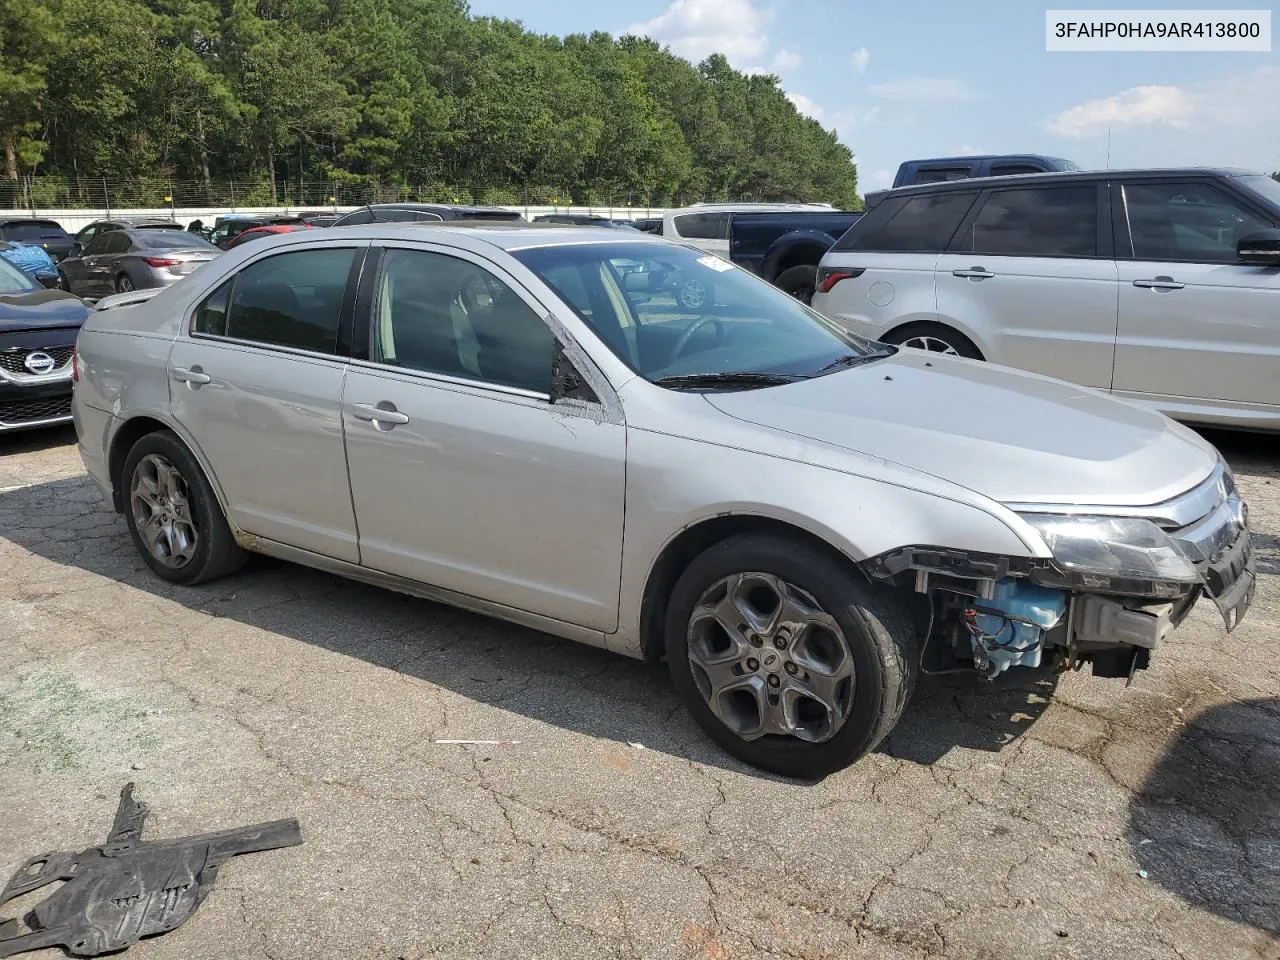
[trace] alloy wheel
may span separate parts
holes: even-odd
[[[720,579],[703,593],[690,616],[687,635],[688,654],[696,686],[714,715],[737,736],[749,741],[773,734],[815,743],[827,741],[840,730],[849,714],[854,690],[854,662],[843,628],[810,594],[776,575],[746,571]]]
[[[706,291],[702,283],[696,280],[689,279],[681,282],[679,288],[679,300],[682,306],[690,310],[697,310],[705,305],[707,298]]]
[[[178,469],[165,457],[152,453],[142,458],[135,467],[130,497],[133,517],[138,531],[152,556],[163,565],[172,569],[181,568],[191,561],[195,554],[199,540],[199,534],[192,514],[187,484]]]
[[[910,347],[954,356],[960,356],[959,350],[946,341],[937,337],[925,335],[920,335],[906,338],[900,342],[902,346]]]

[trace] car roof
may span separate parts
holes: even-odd
[[[336,242],[343,238],[380,239],[398,238],[428,242],[444,234],[455,238],[481,242],[507,251],[560,245],[638,243],[664,243],[663,238],[637,231],[621,232],[594,227],[550,222],[466,220],[435,222],[386,222],[336,227],[320,230],[306,230],[283,234],[267,242],[274,244],[317,242]]]
[[[169,218],[160,217],[140,216],[133,217],[127,216],[121,217],[108,217],[93,221],[92,225],[100,223],[116,223],[133,225],[152,224],[171,224],[180,226],[176,221]]]
[[[374,210],[403,209],[434,212],[443,210],[453,212],[491,212],[498,211],[515,213],[507,208],[499,206],[460,204],[407,202],[392,202],[363,205],[356,210],[369,209]]]
[[[1073,163],[1065,158],[1043,154],[1029,153],[1018,153],[1014,154],[985,154],[946,156],[907,161],[909,165],[929,165],[943,163],[956,163],[969,164],[980,161],[1015,161],[1029,159],[1043,160],[1058,163]]]
[[[704,212],[789,212],[811,210],[830,210],[834,209],[830,204],[822,203],[778,202],[757,202],[717,203],[698,203],[683,208],[667,211],[667,215],[680,215]]]
[[[885,198],[926,193],[989,189],[1001,185],[1015,183],[1067,183],[1080,181],[1162,179],[1170,177],[1229,177],[1263,175],[1256,171],[1238,168],[1220,167],[1173,167],[1169,168],[1146,168],[1044,172],[988,177],[970,178],[941,182],[909,185],[878,192]]]
[[[0,226],[31,224],[38,224],[57,227],[58,229],[62,229],[61,224],[57,221],[49,218],[29,217],[8,217],[0,218]]]

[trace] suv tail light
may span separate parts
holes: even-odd
[[[842,280],[855,278],[865,273],[865,268],[825,267],[820,266],[817,271],[815,285],[816,292],[827,293],[838,283]]]
[[[174,266],[179,264],[183,261],[177,258],[143,257],[144,261],[150,266],[155,268]]]

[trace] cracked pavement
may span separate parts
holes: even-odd
[[[1280,959],[1280,443],[1275,438],[1214,433],[1250,503],[1261,570],[1257,600],[1244,626],[1229,636],[1206,601],[1130,686],[1081,674],[1016,676],[988,687],[964,678],[926,678],[900,726],[875,755],[815,786],[764,776],[723,756],[681,711],[662,670],[509,625],[261,558],[233,577],[198,588],[171,587],[150,575],[79,461],[70,431],[0,436],[0,880],[31,854],[101,843],[125,781],[152,810],[146,835],[155,840],[297,815],[305,845],[238,858],[224,867],[207,903],[178,931],[133,947],[138,958],[666,958],[1150,958],[1156,960]],[[440,744],[441,738],[518,741],[499,745]]]

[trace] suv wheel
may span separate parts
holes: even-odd
[[[209,481],[188,449],[170,431],[160,431],[143,436],[127,454],[120,479],[125,505],[125,518],[135,545],[154,574],[171,583],[193,585],[231,573],[243,565],[247,557],[235,542]]]
[[[942,324],[928,323],[918,323],[905,326],[882,338],[888,343],[949,355],[979,360],[985,359],[972,341],[957,331]]]
[[[806,543],[762,535],[744,535],[716,544],[694,560],[680,577],[673,592],[666,621],[666,652],[675,687],[697,722],[717,744],[745,763],[782,776],[817,779],[847,766],[874,748],[895,726],[911,694],[917,671],[917,640],[908,611],[894,597],[862,579],[852,565]]]

